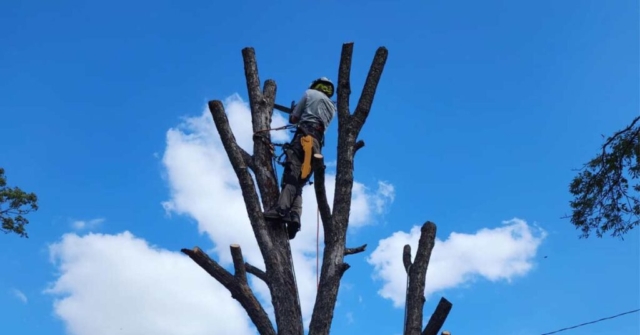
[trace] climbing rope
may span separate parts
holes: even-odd
[[[282,127],[270,128],[262,129],[255,132],[254,131],[254,136],[259,133],[263,132],[272,131],[282,130],[296,128],[296,125],[292,124],[288,124],[290,125],[280,126]]]

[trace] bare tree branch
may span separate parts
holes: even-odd
[[[244,266],[245,266],[246,273],[247,272],[255,276],[264,281],[264,282],[268,284],[268,277],[265,272],[247,262],[245,262]]]
[[[273,171],[270,132],[262,130],[270,128],[273,107],[276,91],[276,85],[274,80],[267,80],[264,85],[265,92],[261,92],[257,63],[254,49],[250,47],[242,49],[245,76],[249,98],[249,103],[251,111],[254,143],[253,154],[254,167],[251,168],[254,171],[259,190],[261,195],[262,205],[265,209],[271,207],[275,202],[279,194],[279,190],[274,175],[275,171]]]
[[[230,250],[234,266],[235,274],[236,279],[242,284],[247,284],[247,279],[243,256],[240,246],[237,244],[230,245]]]
[[[388,55],[388,50],[384,47],[380,47],[376,52],[367,77],[365,82],[364,87],[355,111],[352,117],[353,121],[353,127],[356,134],[358,134],[364,124],[372,106],[376,90],[382,74]]]
[[[321,154],[314,154],[314,160],[313,164],[314,170],[314,188],[318,205],[318,209],[320,213],[322,220],[323,226],[327,226],[332,224],[332,217],[331,210],[329,206],[326,193],[325,180],[325,168],[324,159]]]
[[[420,335],[422,326],[423,314],[425,280],[431,252],[435,244],[436,225],[431,222],[426,222],[422,227],[415,259],[409,270],[409,286],[407,290],[405,331],[405,335]]]
[[[344,255],[351,255],[363,252],[366,250],[367,244],[365,244],[355,248],[345,248]]]
[[[354,148],[354,153],[357,152],[357,151],[365,146],[365,142],[363,140],[359,140],[355,143]]]
[[[640,119],[640,116],[636,116],[632,121],[627,127],[619,131],[618,131],[608,138],[604,144],[602,146],[602,155],[605,156],[606,154],[606,148],[617,138],[621,135],[625,133],[630,131]]]
[[[442,297],[439,302],[434,312],[431,316],[421,335],[438,335],[438,333],[442,327],[449,313],[452,308],[452,304],[446,298]]]
[[[349,103],[349,98],[351,93],[350,78],[350,74],[352,61],[353,47],[353,41],[348,43],[344,43],[342,47],[339,69],[337,93],[338,117],[339,127],[346,124],[350,116]]]
[[[243,159],[244,164],[250,168],[250,169],[254,170],[255,166],[253,161],[253,157],[249,154],[242,148],[238,146],[239,149]]]
[[[272,245],[262,213],[259,200],[253,180],[248,170],[231,129],[221,100],[209,101],[209,108],[223,145],[238,179],[242,192],[246,207],[254,233],[263,254],[268,253],[267,251],[271,250]]]
[[[249,316],[261,335],[277,335],[268,316],[246,282],[239,281],[237,276],[232,275],[206,254],[197,246],[193,250],[183,249],[180,251],[187,255],[203,269],[229,290],[233,298],[238,301],[247,312]]]
[[[411,246],[407,244],[407,245],[404,246],[403,251],[403,264],[407,275],[409,274],[410,266],[412,265],[411,258]]]

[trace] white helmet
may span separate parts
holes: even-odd
[[[333,96],[335,90],[334,85],[331,81],[331,80],[326,77],[322,77],[315,80],[311,83],[309,87],[310,89],[314,89],[322,92],[330,98]]]

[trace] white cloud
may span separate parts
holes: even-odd
[[[58,297],[54,306],[55,313],[65,322],[69,335],[134,334],[252,334],[246,313],[224,288],[192,261],[183,255],[149,246],[144,240],[125,232],[117,235],[90,234],[80,237],[74,234],[65,235],[60,242],[50,246],[51,257],[60,273],[47,292]],[[214,244],[213,255],[224,267],[232,263],[228,247],[233,243],[241,244],[246,261],[264,269],[263,261],[250,225],[237,179],[222,145],[209,111],[205,109],[200,116],[185,118],[178,126],[167,131],[165,151],[162,160],[170,190],[170,199],[162,204],[167,212],[190,216],[198,222],[198,231],[208,236]],[[303,194],[302,230],[291,243],[305,325],[308,325],[316,294],[316,202],[313,187],[305,187]],[[383,207],[394,201],[392,188],[383,183],[373,193],[360,183],[355,183],[351,218],[354,226],[363,226],[372,222],[375,214],[382,213]],[[226,111],[238,143],[248,152],[252,153],[252,138],[251,119],[248,105],[236,94],[225,100]],[[273,315],[268,288],[264,283],[250,276],[252,286],[269,314]],[[335,187],[335,176],[327,174],[326,185],[330,205]],[[288,132],[280,131],[271,133],[274,143],[289,140]],[[272,128],[283,125],[287,122],[279,113],[273,116]],[[76,229],[87,228],[91,220],[74,223]],[[323,246],[322,228],[318,242]]]
[[[85,220],[78,220],[72,221],[71,225],[73,229],[78,230],[83,230],[87,229],[88,230],[96,228],[96,227],[101,224],[106,220],[103,218],[95,218],[97,219]]]
[[[171,192],[171,198],[163,204],[168,213],[176,213],[191,216],[198,222],[198,231],[207,234],[214,244],[213,251],[223,265],[231,265],[231,259],[228,248],[231,243],[241,244],[246,261],[264,269],[263,261],[253,234],[237,179],[222,145],[209,111],[205,110],[200,116],[185,119],[183,123],[167,132],[167,145],[163,159]],[[303,189],[302,229],[291,242],[297,282],[300,289],[300,298],[306,326],[309,321],[315,299],[316,287],[316,242],[323,246],[323,234],[321,228],[318,242],[316,238],[317,208],[314,189],[311,185]],[[357,181],[354,185],[350,227],[358,227],[372,223],[375,215],[380,214],[393,200],[393,185],[381,182],[374,192]],[[251,153],[253,145],[250,110],[247,103],[243,102],[238,95],[233,95],[225,100],[225,109],[236,138],[241,147]],[[267,287],[259,281],[253,281],[253,286],[266,308],[270,307],[270,297]],[[335,187],[335,175],[326,174],[326,186],[329,203],[332,204]],[[281,142],[290,140],[288,131],[271,131],[272,141]],[[274,114],[272,128],[286,124],[286,120],[279,114]],[[279,179],[282,170],[279,166]]]
[[[75,234],[65,234],[61,241],[50,246],[50,256],[60,272],[58,278],[45,292],[55,296],[54,313],[65,322],[68,335],[131,335],[146,334],[171,335],[254,334],[244,311],[236,301],[232,299],[226,289],[216,282],[190,259],[182,254],[153,247],[128,232],[115,235],[89,234],[81,237]]]
[[[523,220],[516,218],[503,222],[503,226],[491,229],[485,227],[474,234],[453,233],[444,241],[437,239],[432,254],[426,278],[425,297],[427,298],[436,291],[457,287],[481,277],[493,282],[503,280],[510,282],[513,278],[527,274],[533,268],[533,259],[542,241],[546,236],[546,232],[539,228],[530,226]],[[412,256],[414,259],[420,233],[420,226],[414,226],[409,233],[399,231],[380,241],[377,247],[367,260],[374,268],[374,278],[381,280],[384,286],[377,292],[382,297],[392,300],[394,307],[404,306],[406,287],[406,275],[402,262],[402,250],[405,244],[411,244]]]
[[[28,303],[28,299],[25,294],[21,291],[17,289],[12,289],[11,292],[14,296],[15,297],[23,303],[26,304]]]

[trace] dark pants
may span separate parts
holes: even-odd
[[[282,188],[278,203],[278,207],[286,211],[290,210],[292,215],[297,215],[298,220],[293,219],[298,222],[302,212],[302,191],[303,187],[309,180],[313,173],[313,168],[306,178],[301,177],[302,166],[304,158],[304,151],[301,143],[301,139],[305,134],[298,130],[295,135],[286,152],[286,157],[285,168],[283,173],[281,186]],[[313,154],[317,153],[321,153],[321,147],[317,137],[313,137],[313,150],[311,154],[313,159]]]

